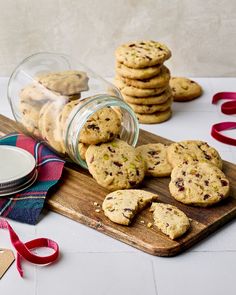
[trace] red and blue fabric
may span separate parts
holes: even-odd
[[[30,224],[36,224],[39,218],[39,216],[44,206],[46,196],[50,188],[57,183],[61,176],[65,161],[61,159],[41,142],[36,141],[30,137],[23,134],[13,133],[0,138],[0,145],[8,145],[20,147],[31,153],[35,157],[38,173],[38,177],[35,183],[29,188],[17,194],[6,197],[0,197],[0,216],[9,218],[18,221]]]

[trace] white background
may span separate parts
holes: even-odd
[[[168,65],[174,75],[187,75],[200,77],[235,76],[236,70],[236,1],[230,0],[120,0],[0,0],[0,76],[9,75],[17,64],[24,58],[33,53],[40,51],[50,51],[67,53],[79,59],[103,76],[112,76],[114,67],[114,49],[121,43],[138,39],[152,39],[161,41],[167,44],[174,54]]]

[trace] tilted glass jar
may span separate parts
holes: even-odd
[[[57,152],[82,166],[87,169],[87,164],[82,156],[79,148],[81,132],[87,123],[96,113],[105,108],[111,108],[115,112],[114,116],[118,116],[120,120],[120,127],[118,137],[131,145],[135,146],[137,142],[139,133],[139,127],[137,119],[133,111],[128,104],[126,104],[117,88],[113,85],[76,60],[64,54],[46,53],[37,53],[23,60],[16,68],[9,79],[8,88],[8,98],[14,116],[17,122],[21,123],[23,129],[32,136],[44,141],[51,148]],[[73,83],[67,79],[70,74],[72,79],[82,78],[73,84],[77,87],[70,87]],[[51,81],[44,78],[52,74]],[[63,75],[58,77],[58,73]],[[65,74],[65,80],[62,79]],[[110,133],[112,139],[113,133]]]

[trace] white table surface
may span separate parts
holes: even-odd
[[[57,263],[47,266],[35,266],[24,261],[23,266],[25,273],[25,278],[21,280],[14,264],[0,281],[0,293],[6,295],[11,295],[15,293],[27,295],[35,294],[40,295],[51,294],[112,295],[170,295],[174,294],[189,295],[208,294],[206,295],[236,294],[235,279],[236,251],[236,220],[232,221],[206,239],[179,256],[168,258],[155,257],[144,253],[105,235],[53,212],[44,211],[42,218],[36,226],[32,226],[9,221],[23,241],[31,240],[37,237],[48,237],[58,242],[60,246],[61,256]],[[218,122],[236,120],[236,116],[228,116],[221,114],[219,105],[211,105],[211,99],[213,94],[220,91],[236,91],[236,78],[200,78],[195,80],[200,82],[204,90],[204,95],[200,98],[189,103],[174,103],[173,108],[173,115],[172,119],[162,124],[140,126],[144,129],[173,140],[196,139],[204,140],[219,150],[224,159],[236,163],[236,147],[229,146],[218,142],[210,136],[211,125]],[[7,79],[3,78],[0,81],[0,113],[12,118],[11,112],[6,97],[6,87]],[[0,230],[0,248],[12,248],[7,231]],[[236,137],[235,129],[231,134]]]

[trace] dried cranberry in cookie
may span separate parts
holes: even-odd
[[[90,145],[86,152],[86,160],[88,167],[89,171],[97,182],[102,186],[112,191],[120,189],[131,188],[139,184],[143,180],[145,173],[145,163],[143,159],[137,151],[133,147],[129,145],[125,142],[121,140],[116,139],[111,142],[105,143],[98,145]]]
[[[116,60],[122,63],[128,67],[133,68],[139,68],[137,69],[153,66],[158,64],[162,64],[163,62],[171,57],[171,52],[167,46],[161,43],[155,41],[149,40],[151,41],[138,41],[125,44],[118,47],[115,52]]]
[[[215,166],[208,163],[200,162],[193,164],[185,164],[181,166],[176,167],[172,170],[171,177],[171,181],[169,185],[170,192],[173,197],[177,200],[185,204],[186,204],[204,207],[212,205],[228,197],[230,188],[228,180],[222,171]]]
[[[136,214],[153,201],[157,201],[158,197],[157,195],[147,191],[141,190],[130,189],[128,190],[118,190],[107,195],[103,202],[102,207],[105,215],[112,221],[119,224],[125,225],[129,225],[133,219]]]

